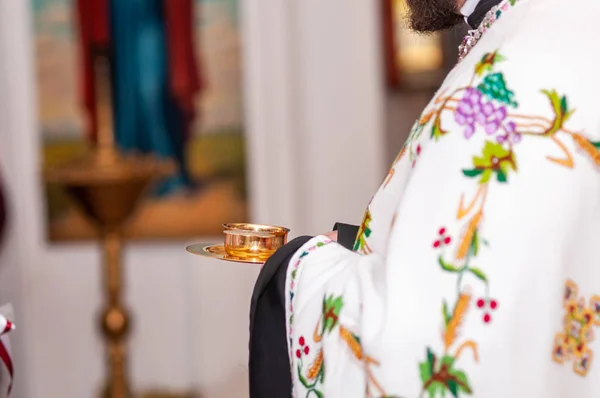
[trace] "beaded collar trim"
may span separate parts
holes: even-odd
[[[458,49],[458,62],[462,61],[474,46],[475,46],[482,36],[494,23],[503,13],[516,4],[520,0],[504,0],[489,10],[482,21],[477,28],[478,29],[469,30]]]

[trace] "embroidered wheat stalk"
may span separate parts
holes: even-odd
[[[472,351],[474,358],[475,362],[479,362],[479,358],[478,353],[477,346],[475,342],[471,340],[468,340],[459,346],[454,356],[456,361],[457,360],[465,349],[469,349]]]
[[[310,368],[308,373],[307,375],[308,379],[313,380],[317,377],[320,371],[323,364],[323,353],[322,349],[321,349],[318,354]]]
[[[340,336],[346,343],[351,350],[356,359],[363,361],[363,355],[362,348],[360,343],[350,331],[343,326],[340,326]]]
[[[458,331],[469,307],[471,296],[468,294],[462,293],[459,297],[455,307],[451,318],[446,328],[444,335],[444,340],[446,351],[453,345],[455,341],[458,336]]]
[[[483,214],[482,211],[478,211],[473,217],[470,221],[463,236],[462,240],[458,248],[456,258],[459,260],[465,258],[468,252],[474,236],[476,230],[481,220]]]
[[[576,133],[571,133],[572,136],[577,146],[590,157],[596,166],[600,166],[600,153],[596,147],[591,143],[590,143],[588,139],[581,135]]]

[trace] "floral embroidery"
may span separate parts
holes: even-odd
[[[371,213],[368,207],[365,214],[357,235],[357,237],[353,249],[355,251],[359,251],[365,254],[371,253],[372,251],[367,242],[367,238],[371,236],[370,224],[372,220]]]
[[[308,357],[311,349],[303,336],[299,338],[295,356],[299,359],[296,371],[298,378],[307,391],[306,398],[312,394],[319,398],[323,398],[322,386],[325,379],[325,363],[322,345],[323,336],[330,335],[337,329],[339,336],[351,353],[353,358],[364,364],[367,378],[367,398],[373,397],[372,391],[376,390],[379,397],[388,397],[383,389],[373,374],[372,367],[379,366],[379,362],[364,353],[359,336],[340,323],[339,319],[344,303],[342,296],[326,295],[323,300],[321,316],[317,322],[313,334],[313,341],[318,348],[312,361],[308,367],[304,366],[304,359]]]
[[[290,305],[289,312],[290,313],[289,320],[289,346],[292,351],[293,339],[293,312],[294,308],[293,303],[295,294],[296,284],[296,280],[298,276],[299,267],[304,257],[305,257],[312,252],[317,249],[325,246],[334,242],[330,240],[326,240],[324,241],[320,241],[303,251],[295,262],[292,266],[292,270],[291,274],[289,290]],[[290,359],[292,354],[290,350]]]
[[[433,398],[439,394],[443,396],[449,391],[453,396],[458,397],[459,393],[472,394],[472,390],[465,372],[456,368],[456,363],[465,349],[470,349],[476,361],[478,361],[477,345],[474,341],[468,340],[458,343],[460,328],[468,311],[472,298],[468,288],[464,288],[462,284],[463,276],[467,274],[472,274],[483,283],[487,297],[477,300],[477,306],[482,309],[487,306],[497,308],[497,302],[488,296],[488,280],[483,271],[470,265],[470,260],[478,255],[480,244],[480,239],[476,230],[471,239],[467,258],[462,265],[456,265],[444,259],[446,247],[451,244],[452,239],[444,226],[438,230],[438,235],[432,246],[439,250],[438,263],[443,270],[457,275],[457,298],[451,312],[446,300],[442,304],[444,354],[439,358],[429,346],[426,351],[426,360],[419,365],[421,378],[423,384],[422,397],[426,394]],[[488,323],[492,320],[490,314],[486,313],[483,318],[483,323]]]
[[[456,297],[441,301],[442,329],[442,349],[437,353],[431,346],[425,347],[425,360],[419,364],[421,382],[421,397],[437,398],[447,396],[474,395],[474,390],[466,372],[458,367],[462,354],[468,352],[479,362],[478,342],[467,337],[461,328],[473,304],[479,312],[483,324],[493,327],[493,313],[499,310],[499,301],[490,295],[491,283],[484,268],[473,265],[480,251],[490,246],[482,236],[485,207],[491,184],[507,184],[519,172],[517,150],[524,139],[544,139],[553,142],[555,152],[545,158],[559,166],[571,169],[575,167],[575,159],[564,140],[569,140],[600,170],[600,142],[591,141],[581,133],[568,129],[567,123],[575,110],[569,106],[567,97],[554,90],[541,90],[541,96],[548,100],[551,116],[519,114],[517,96],[509,87],[503,73],[497,70],[497,64],[507,60],[496,51],[484,55],[475,66],[473,75],[466,86],[441,93],[417,121],[397,160],[407,154],[412,165],[425,146],[420,141],[424,131],[430,132],[430,139],[435,142],[451,133],[442,123],[442,116],[448,114],[460,126],[465,139],[470,139],[477,134],[486,134],[480,152],[471,157],[470,166],[461,170],[463,176],[472,180],[476,191],[469,200],[462,194],[459,200],[456,217],[461,226],[453,236],[446,227],[438,229],[432,247],[439,252],[437,263],[443,271],[456,277]],[[593,355],[587,344],[594,338],[592,325],[600,326],[600,296],[593,296],[586,308],[585,302],[577,298],[577,287],[572,283],[567,285],[565,296],[565,331],[557,335],[553,354],[554,360],[561,363],[574,359],[574,371],[585,376],[589,370]],[[387,396],[371,374],[371,366],[379,363],[364,354],[359,337],[338,322],[343,302],[340,298],[331,297],[324,299],[323,310],[312,339],[319,345],[323,335],[332,333],[338,327],[340,338],[363,365],[368,378],[369,392],[373,389],[383,396]],[[321,346],[309,349],[315,356],[308,369],[300,363],[297,372],[308,393],[321,397],[324,374],[320,373],[325,365]],[[353,249],[365,253],[372,253],[366,239],[371,236],[371,212],[368,206]],[[306,355],[304,345],[299,343],[295,353],[303,360]],[[475,286],[466,286],[463,282],[465,275],[474,276]],[[385,181],[384,188],[395,173],[391,170]],[[290,339],[292,321],[290,317]]]
[[[339,317],[343,304],[343,299],[340,295],[336,297],[332,296],[324,297],[322,307],[322,314],[315,328],[313,335],[313,340],[316,345],[319,345],[319,349],[313,361],[309,367],[305,369],[303,363],[303,354],[308,355],[308,346],[304,346],[304,339],[302,336],[299,341],[300,346],[296,354],[298,359],[297,374],[300,381],[307,391],[307,398],[312,393],[318,397],[323,398],[323,392],[320,390],[325,378],[324,356],[321,342],[324,334],[330,334],[337,325],[339,321]]]
[[[541,138],[551,140],[556,146],[558,155],[547,156],[548,160],[564,167],[575,168],[574,156],[562,141],[568,137],[596,166],[600,166],[600,142],[593,142],[580,133],[568,129],[565,125],[575,110],[569,107],[567,97],[559,95],[555,90],[545,90],[541,92],[547,99],[553,114],[551,118],[543,116],[523,115],[514,112],[518,107],[515,93],[508,88],[504,74],[495,70],[497,64],[506,59],[497,52],[484,55],[475,67],[473,75],[468,85],[454,90],[448,95],[442,94],[432,102],[432,109],[428,111],[417,121],[405,146],[421,148],[417,141],[428,127],[431,139],[437,141],[449,133],[442,124],[442,114],[451,113],[455,122],[462,127],[462,133],[466,139],[471,139],[475,134],[484,133],[489,139],[484,140],[480,154],[472,156],[471,167],[461,170],[464,176],[477,182],[477,189],[471,200],[465,200],[464,193],[459,200],[456,218],[462,225],[455,243],[455,253],[451,260],[446,250],[455,242],[446,228],[440,228],[433,243],[433,248],[440,251],[438,262],[443,271],[456,275],[456,298],[454,302],[442,301],[443,353],[437,355],[431,347],[426,347],[426,359],[419,364],[422,386],[421,396],[430,398],[443,397],[448,393],[457,398],[461,394],[474,395],[466,373],[455,366],[465,349],[469,349],[478,363],[477,342],[469,339],[460,340],[460,329],[473,301],[472,287],[463,285],[464,275],[471,274],[481,285],[483,294],[475,301],[475,307],[482,311],[482,323],[492,325],[492,313],[498,310],[498,300],[490,297],[490,283],[484,269],[474,267],[472,263],[483,246],[489,246],[480,233],[490,183],[507,183],[518,171],[517,153],[518,145],[525,138]],[[593,335],[590,324],[600,321],[600,296],[595,296],[590,302],[590,306],[585,309],[582,302],[569,303],[565,332],[557,335],[554,358],[561,363],[575,356],[574,370],[581,374],[587,373],[593,355],[587,346]],[[570,285],[567,291],[572,292],[577,289]]]
[[[555,339],[555,343],[552,356],[555,361],[560,364],[573,360],[573,371],[582,376],[586,376],[591,368],[593,353],[588,344],[594,339],[594,333],[593,326],[600,326],[600,296],[595,296],[590,299],[589,306],[586,307],[584,297],[578,297],[578,286],[570,280],[566,282],[563,299],[563,305],[566,313],[564,319],[564,331],[556,335]]]

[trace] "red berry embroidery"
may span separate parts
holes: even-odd
[[[438,248],[443,245],[447,245],[451,243],[452,242],[452,238],[450,236],[446,236],[447,229],[445,227],[441,227],[438,231],[438,233],[440,237],[438,240],[434,241],[433,246],[434,248]]]
[[[498,304],[497,300],[481,298],[477,300],[476,304],[479,309],[483,309],[485,310],[489,309],[493,311],[497,309]],[[485,312],[483,318],[484,323],[486,323],[486,324],[491,322],[492,318],[489,312]]]
[[[419,144],[416,149],[417,155],[420,155],[421,151],[421,147]]]
[[[303,336],[299,338],[299,344],[302,346],[306,345],[305,344],[305,340]]]
[[[301,351],[298,349],[296,352],[296,357],[300,359],[302,354],[301,355]]]
[[[309,347],[307,346],[305,347],[304,348],[304,354],[307,355],[309,354]]]

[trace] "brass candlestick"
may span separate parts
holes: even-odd
[[[104,275],[105,305],[100,317],[101,329],[105,339],[107,354],[107,378],[103,396],[110,398],[127,398],[132,396],[126,370],[126,339],[129,331],[130,317],[121,300],[123,280],[122,275],[122,249],[124,245],[123,228],[125,223],[134,211],[146,187],[155,179],[167,176],[176,170],[174,164],[168,161],[161,161],[150,156],[124,156],[116,149],[112,129],[112,117],[109,84],[110,86],[108,58],[98,55],[95,68],[98,117],[98,144],[81,158],[62,166],[45,171],[46,181],[61,185],[81,209],[95,223],[102,246]]]

